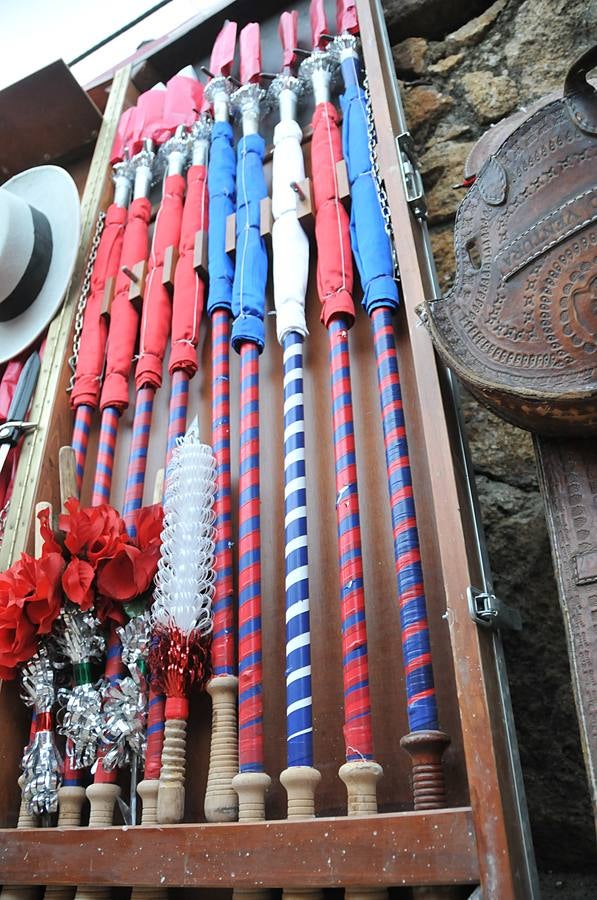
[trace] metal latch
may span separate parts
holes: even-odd
[[[415,159],[414,143],[410,132],[406,131],[396,136],[396,143],[400,165],[402,179],[407,201],[415,216],[421,220],[425,220],[427,215],[427,208],[425,200],[422,178]]]
[[[467,590],[469,609],[471,617],[476,624],[485,628],[514,630],[518,631],[522,630],[522,623],[519,611],[506,604],[494,595],[471,586]]]

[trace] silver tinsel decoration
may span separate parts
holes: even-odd
[[[133,617],[126,625],[116,630],[122,645],[122,659],[131,674],[114,685],[106,684],[103,690],[103,731],[100,744],[104,750],[103,765],[106,770],[124,766],[131,762],[131,754],[137,755],[138,760],[144,760],[146,744],[146,731],[148,688],[146,676],[147,660],[151,635],[149,614],[145,614]]]
[[[149,612],[138,616],[134,616],[125,626],[116,629],[122,645],[122,659],[124,664],[128,669],[134,681],[140,684],[142,690],[146,691],[146,671],[151,635],[151,629]]]
[[[24,753],[22,761],[23,777],[22,794],[30,813],[38,815],[49,814],[57,811],[58,803],[58,790],[62,781],[63,762],[57,747],[53,730],[44,730],[36,733]],[[23,668],[21,677],[23,690],[22,698],[27,705],[33,707],[37,717],[51,713],[56,697],[53,665],[48,655],[46,647],[42,644],[36,654]]]
[[[140,759],[144,759],[146,744],[147,698],[145,692],[139,689],[139,684],[129,675],[113,685],[108,684],[104,691],[102,716],[103,722],[103,732],[101,738],[101,749],[107,748],[102,760],[104,769],[109,770],[129,764],[132,752]]]
[[[101,717],[102,697],[100,689],[90,682],[90,677],[86,673],[84,683],[75,683],[73,688],[59,691],[58,699],[64,706],[64,714],[57,730],[68,739],[67,748],[72,766],[76,768],[84,768],[92,765],[95,760],[98,746],[102,733],[102,721]],[[72,664],[75,670],[75,682],[79,681],[76,669],[87,669],[91,661],[100,660],[105,652],[105,642],[99,622],[90,611],[84,612],[69,602],[62,611],[56,623],[56,644],[60,651]]]

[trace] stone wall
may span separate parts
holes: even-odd
[[[565,642],[530,435],[499,421],[471,398],[465,398],[465,412],[497,593],[507,602],[520,608],[524,623],[523,633],[505,637],[514,709],[537,858],[541,869],[586,870],[595,865],[595,837],[575,714]],[[414,137],[426,187],[432,238],[442,291],[449,289],[454,267],[452,244],[454,214],[464,191],[453,188],[462,182],[464,162],[477,137],[499,119],[542,95],[561,88],[568,63],[590,45],[590,34],[597,34],[597,4],[579,0],[498,0],[491,5],[481,2],[439,3],[434,0],[385,1],[384,5],[409,125]],[[597,883],[588,875],[575,881],[569,873],[551,880],[563,897],[597,896]]]

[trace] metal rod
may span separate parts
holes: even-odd
[[[110,34],[72,60],[67,63],[69,67],[73,66],[94,53],[141,22],[155,13],[168,4],[173,0],[161,0],[161,1],[125,25]]]

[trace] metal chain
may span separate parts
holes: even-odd
[[[394,277],[399,278],[398,260],[394,240],[394,236],[389,203],[385,186],[379,167],[377,152],[378,141],[372,107],[370,90],[367,75],[364,76],[363,89],[365,97],[369,155],[371,163],[371,169],[386,233],[389,237],[392,253]]]
[[[105,221],[106,213],[101,211],[98,216],[94,235],[77,306],[74,328],[72,354],[68,361],[72,373],[67,391],[71,392],[74,386],[75,374],[80,348],[80,343],[86,306],[91,284],[92,274]]]

